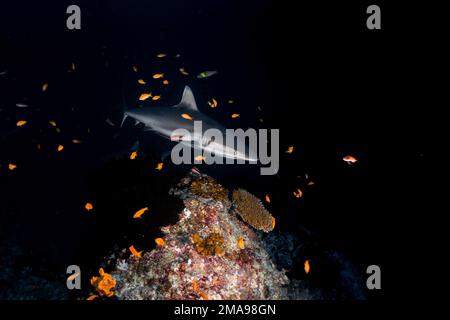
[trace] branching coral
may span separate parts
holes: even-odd
[[[245,190],[243,189],[233,190],[232,198],[236,206],[237,211],[243,220],[255,228],[267,232],[272,231],[274,227],[274,218],[264,207],[260,200]]]
[[[93,276],[90,281],[93,286],[94,286],[101,296],[103,296],[110,297],[114,295],[113,289],[115,288],[116,284],[116,280],[109,274],[105,272],[104,272],[103,268],[99,268],[99,273],[100,277]]]
[[[199,196],[205,198],[211,198],[218,201],[225,201],[228,197],[228,191],[225,189],[213,179],[207,176],[203,176],[191,182],[190,187],[191,191],[194,195]]]
[[[203,239],[197,234],[192,235],[192,239],[196,247],[197,251],[201,254],[205,256],[209,256],[213,255],[222,256],[224,253],[224,241],[223,237],[218,233],[213,233]]]

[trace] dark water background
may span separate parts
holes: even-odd
[[[67,2],[17,1],[2,5],[0,68],[8,73],[0,77],[0,131],[0,206],[1,238],[5,251],[17,245],[26,257],[16,267],[43,265],[51,277],[63,276],[66,265],[76,264],[93,271],[117,243],[122,247],[135,246],[150,249],[159,226],[172,221],[168,212],[176,211],[177,204],[165,199],[167,191],[189,168],[178,168],[168,165],[160,173],[153,170],[158,154],[150,152],[136,161],[111,161],[132,144],[137,133],[130,129],[117,136],[118,129],[104,122],[108,117],[117,123],[121,117],[123,91],[128,106],[135,106],[142,88],[136,81],[162,71],[171,83],[166,87],[149,84],[149,88],[162,93],[162,100],[144,105],[172,105],[178,102],[185,84],[191,86],[200,109],[220,122],[232,127],[279,128],[281,143],[279,176],[258,176],[256,168],[199,168],[228,186],[241,186],[262,198],[269,192],[272,201],[268,208],[276,216],[280,230],[296,233],[302,227],[316,232],[324,245],[345,253],[359,268],[376,263],[385,271],[387,293],[404,283],[396,275],[399,270],[410,272],[415,264],[397,265],[398,259],[409,258],[412,219],[405,209],[406,196],[419,198],[421,191],[414,187],[423,181],[424,127],[426,120],[420,112],[410,109],[405,99],[423,100],[414,78],[418,70],[413,53],[416,46],[402,25],[393,23],[391,11],[383,15],[384,30],[373,34],[365,29],[365,5],[335,4],[302,4],[297,7],[290,2],[248,1],[76,1],[82,11],[82,30],[70,31],[65,28]],[[139,225],[129,219],[131,212],[148,205],[153,213]],[[218,76],[201,80],[194,78],[200,71],[219,69]],[[352,167],[341,160],[348,153],[360,160]],[[205,103],[214,96],[219,102],[219,107],[213,111]],[[298,186],[305,192],[302,199],[295,199],[291,193]],[[87,201],[94,203],[94,212],[86,213],[82,208]],[[307,188],[303,179],[306,172],[316,185]],[[25,127],[17,129],[14,124],[20,119],[29,121]],[[287,156],[284,152],[290,144],[295,146],[295,153]],[[49,120],[56,120],[61,133],[47,124]],[[185,67],[191,76],[183,77],[177,70]],[[18,164],[15,172],[6,169],[9,162]],[[29,103],[29,108],[15,108],[17,102]],[[231,113],[241,113],[241,119],[230,120]],[[54,150],[59,143],[66,147],[60,154]],[[164,60],[154,57],[161,52],[169,54]],[[81,139],[82,145],[70,144],[72,138]],[[50,83],[47,92],[41,92],[41,84]],[[67,73],[72,62],[77,66],[75,72]],[[235,99],[234,105],[226,104],[227,99]],[[37,142],[42,145],[42,151],[36,151]],[[133,66],[140,68],[137,74],[132,71]],[[416,39],[424,36],[416,32]]]

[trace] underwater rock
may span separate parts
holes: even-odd
[[[241,220],[232,208],[225,189],[208,176],[191,173],[178,184],[176,188],[171,189],[170,193],[182,199],[185,207],[179,214],[179,221],[175,224],[160,228],[164,234],[164,246],[158,246],[150,252],[144,253],[140,258],[132,256],[116,261],[116,268],[110,273],[116,281],[115,296],[120,299],[142,300],[147,299],[288,299],[287,288],[289,281],[283,270],[279,271],[270,258],[262,242],[254,230]]]

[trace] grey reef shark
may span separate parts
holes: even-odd
[[[180,145],[196,150],[207,157],[208,155],[217,158],[222,158],[235,160],[239,163],[247,161],[250,163],[257,163],[258,159],[257,154],[252,147],[250,140],[241,135],[234,135],[232,140],[227,137],[233,129],[227,129],[215,120],[199,111],[192,90],[187,86],[185,86],[181,101],[177,104],[170,107],[166,106],[139,108],[125,110],[123,116],[121,127],[127,118],[133,119],[136,124],[140,123],[144,125],[144,131],[152,131],[171,141],[177,141]]]

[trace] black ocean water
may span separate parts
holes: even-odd
[[[403,203],[404,196],[416,197],[420,191],[413,187],[423,179],[424,138],[419,132],[421,116],[406,108],[401,82],[415,86],[409,58],[413,43],[392,18],[395,8],[384,16],[384,29],[372,33],[365,28],[365,4],[293,4],[268,1],[77,1],[82,13],[82,30],[67,30],[66,23],[68,2],[18,1],[2,4],[0,70],[1,103],[0,120],[0,194],[2,263],[6,265],[0,286],[6,298],[34,297],[22,273],[27,268],[54,282],[64,281],[66,266],[77,263],[88,274],[94,274],[107,254],[130,245],[150,250],[159,227],[174,222],[179,205],[168,198],[167,192],[191,167],[175,167],[168,162],[160,172],[153,168],[159,160],[159,136],[145,137],[145,149],[133,163],[127,159],[130,147],[142,133],[132,128],[118,129],[124,107],[135,107],[144,88],[162,93],[159,102],[147,101],[142,105],[172,105],[178,103],[185,84],[193,89],[199,109],[225,125],[236,128],[274,128],[280,130],[280,167],[277,176],[261,176],[254,166],[211,167],[203,165],[197,167],[229,187],[243,187],[262,199],[269,193],[272,202],[266,206],[276,217],[278,231],[301,235],[306,229],[312,232],[318,244],[306,253],[314,265],[315,254],[324,248],[341,252],[364,273],[367,265],[376,264],[385,270],[387,291],[398,287],[404,281],[394,276],[399,269],[398,259],[409,256],[411,248],[407,245],[410,233]],[[150,206],[150,214],[140,225],[131,220],[129,214],[145,206]],[[150,79],[154,73],[163,73],[170,82],[167,87]],[[206,70],[218,70],[219,74],[207,79],[197,79],[195,75]],[[351,166],[341,159],[351,154],[359,160]],[[218,99],[219,107],[213,110],[206,103],[212,98]],[[303,189],[303,197],[297,200],[292,193],[297,188]],[[370,299],[384,298],[380,292],[367,292]],[[67,298],[75,295],[56,292],[51,298]],[[94,203],[94,211],[83,210],[86,202]],[[143,87],[136,82],[140,78],[148,79],[149,84]],[[7,170],[8,162],[17,164],[15,171]],[[19,119],[28,123],[19,129],[15,125]],[[60,132],[48,124],[50,120],[56,122]],[[26,103],[28,108],[17,108],[15,103]],[[178,68],[185,68],[189,75],[181,75]],[[70,141],[75,138],[83,141],[79,146]],[[48,82],[48,89],[42,93],[41,85]],[[295,146],[292,154],[285,153],[289,146]],[[239,113],[241,118],[231,119],[232,113]],[[155,56],[162,52],[168,55],[164,59]],[[297,276],[303,277],[299,262]],[[63,151],[55,151],[61,143]],[[106,123],[107,117],[116,125]]]

